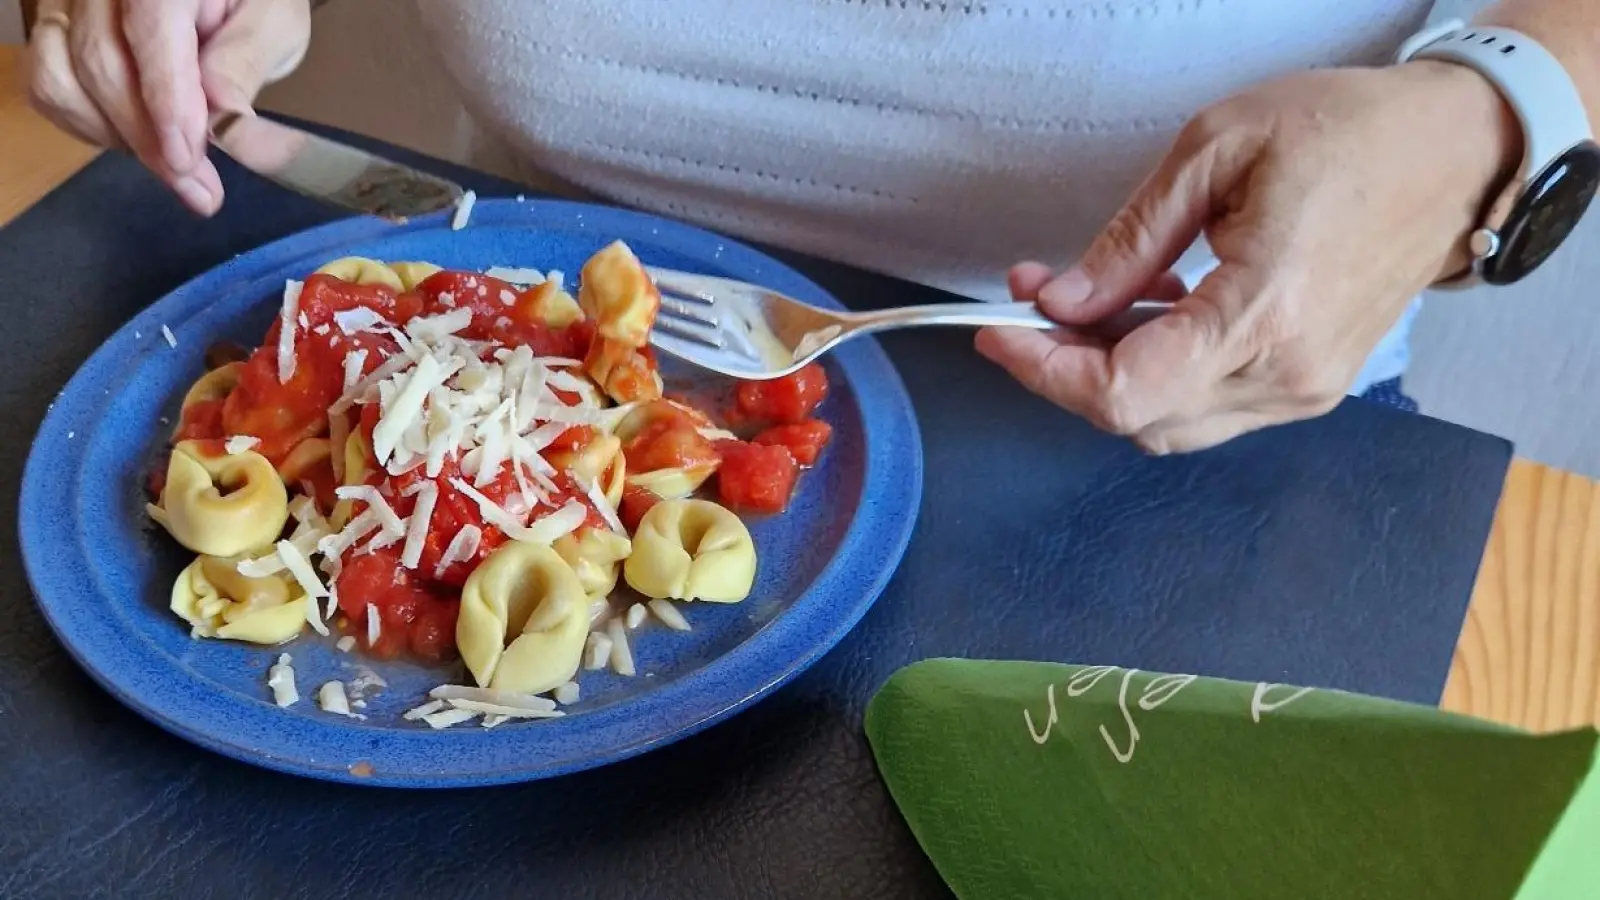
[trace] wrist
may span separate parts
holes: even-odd
[[[1459,237],[1440,273],[1441,279],[1458,273],[1469,265],[1471,256],[1466,241],[1473,230],[1497,212],[1496,206],[1514,200],[1506,191],[1524,165],[1524,130],[1518,115],[1496,85],[1473,68],[1441,60],[1422,59],[1403,63],[1395,68],[1421,93],[1422,101],[1444,113],[1453,126],[1451,134],[1437,136],[1440,170],[1449,199],[1460,200],[1463,217]]]

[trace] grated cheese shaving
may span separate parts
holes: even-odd
[[[431,522],[432,515],[438,498],[438,488],[436,482],[421,482],[413,512],[410,518],[401,557],[401,564],[408,569],[415,569],[419,563]]]
[[[227,454],[232,455],[243,453],[260,444],[260,440],[254,436],[246,435],[236,435],[228,437],[224,443],[224,449]]]
[[[375,604],[369,603],[366,606],[366,632],[368,647],[373,648],[381,637],[381,621]]]
[[[367,350],[363,348],[355,350],[347,354],[343,361],[343,390],[348,393],[354,389],[361,379],[361,375],[367,355]]]
[[[611,530],[620,535],[627,536],[627,532],[617,512],[603,492],[597,480],[590,480],[585,489],[587,496],[595,510],[599,513]]]
[[[278,556],[306,594],[309,606],[315,606],[314,599],[328,596],[328,590],[316,573],[307,557],[292,541],[280,540],[276,545]]]
[[[175,336],[168,326],[163,323],[161,330],[163,337],[169,347],[175,349],[178,345]]]
[[[303,285],[300,281],[288,280],[285,285],[280,312],[280,326],[277,349],[277,364],[280,383],[287,383],[295,374],[295,342],[299,299]]]
[[[240,574],[248,578],[259,578],[271,576],[285,570],[286,566],[280,554],[273,552],[257,558],[241,561],[234,566]]]
[[[458,333],[471,325],[473,317],[471,308],[453,308],[447,313],[413,319],[406,327],[406,332],[411,340],[436,342],[445,337]]]
[[[471,560],[478,551],[481,540],[481,531],[477,526],[469,524],[461,528],[444,551],[434,573],[434,578],[441,578],[446,570],[454,564]]]
[[[587,518],[588,510],[580,501],[570,500],[560,509],[536,521],[527,528],[521,529],[521,533],[509,535],[515,539],[532,543],[549,544],[577,530]]]
[[[343,684],[337,681],[331,681],[322,685],[318,692],[318,700],[320,708],[325,711],[333,714],[345,716],[353,716]]]
[[[610,659],[612,651],[612,639],[602,631],[595,631],[590,633],[586,643],[584,669],[591,671],[595,671],[605,668]]]
[[[405,535],[406,528],[402,521],[376,487],[369,485],[356,485],[336,488],[335,495],[340,499],[364,502],[369,510],[373,513],[384,532],[393,535]]]
[[[342,556],[348,549],[381,526],[376,513],[370,507],[354,517],[340,532],[319,541],[317,548],[326,558],[335,560]]]
[[[525,525],[492,500],[459,478],[452,478],[451,483],[457,490],[476,503],[485,521],[499,528],[509,536],[515,537],[527,530]]]
[[[430,690],[429,697],[453,703],[462,701],[496,705],[517,710],[547,712],[555,710],[556,704],[548,698],[532,694],[501,691],[492,689],[452,684],[442,684]]]
[[[412,721],[421,720],[448,707],[447,702],[442,700],[431,700],[402,714],[402,718]]]
[[[648,609],[667,627],[676,631],[687,632],[691,630],[691,626],[680,610],[671,601],[664,599],[653,599],[648,602]]]
[[[458,709],[513,718],[557,718],[562,717],[566,714],[558,710],[532,710],[470,700],[460,699],[449,701],[450,705]]]
[[[467,190],[460,199],[454,212],[450,224],[450,229],[457,231],[462,230],[469,222],[476,200],[475,191]]]
[[[269,668],[267,684],[273,695],[275,704],[282,709],[288,707],[299,701],[292,662],[292,657],[288,654],[281,654],[273,665]]]
[[[545,275],[538,270],[529,268],[493,266],[487,269],[484,274],[489,277],[519,285],[530,286],[541,284],[545,281]]]
[[[405,382],[405,386],[394,399],[375,427],[373,433],[373,454],[380,464],[387,464],[391,458],[401,435],[422,414],[424,401],[430,391],[441,384],[461,366],[459,359],[442,366],[433,356],[423,356]]]
[[[465,709],[451,708],[424,716],[421,719],[433,729],[442,729],[466,722],[478,716],[478,712]]]
[[[626,677],[633,677],[636,673],[635,664],[626,632],[620,619],[612,619],[607,627],[607,633],[612,643],[610,659],[611,668],[619,675]]]
[[[637,629],[642,625],[649,611],[642,603],[635,603],[629,607],[625,615],[625,623],[627,628],[632,629]]]
[[[393,328],[392,324],[376,311],[368,307],[360,306],[349,309],[337,311],[333,315],[334,322],[345,335],[377,331],[384,327]]]
[[[355,645],[356,641],[353,636],[346,635],[338,639],[335,644],[336,647],[339,651],[348,653]]]

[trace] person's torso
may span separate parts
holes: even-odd
[[[1313,66],[1383,63],[1432,6],[1428,0],[1024,0],[985,3],[921,0],[430,0],[418,6],[472,114],[540,168],[603,197],[732,233],[979,296],[999,294],[1007,265],[1024,257],[1062,264],[1075,258],[1165,151],[1177,130],[1198,108],[1265,79]]]

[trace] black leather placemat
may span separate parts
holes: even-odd
[[[864,702],[892,670],[921,657],[959,655],[1091,662],[1336,687],[1428,703],[1438,699],[1510,454],[1505,441],[1351,400],[1326,419],[1262,433],[1192,458],[1149,459],[1031,397],[970,352],[970,334],[956,331],[893,334],[883,339],[914,398],[923,432],[928,476],[919,527],[895,580],[856,631],[806,675],[750,711],[692,739],[613,767],[539,784],[472,791],[408,793],[327,785],[258,770],[192,747],[121,708],[76,668],[44,625],[16,561],[0,578],[0,897],[486,897],[657,898],[772,897],[879,898],[946,895],[877,779],[860,726]],[[231,199],[215,222],[193,220],[130,160],[105,156],[0,233],[0,293],[8,351],[0,401],[5,541],[16,548],[16,498],[23,462],[47,404],[85,357],[129,315],[218,261],[334,215],[224,166]],[[786,256],[851,305],[909,304],[938,298],[923,288]],[[516,193],[512,186],[431,162],[484,193]]]

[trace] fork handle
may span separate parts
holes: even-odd
[[[1044,330],[1068,327],[1047,317],[1033,303],[998,303],[975,302],[915,306],[856,314],[853,318],[856,331],[872,332],[909,327],[936,325],[987,327],[1020,327]],[[1124,311],[1083,330],[1114,337],[1119,337],[1169,310],[1172,304],[1155,301],[1137,301]]]

